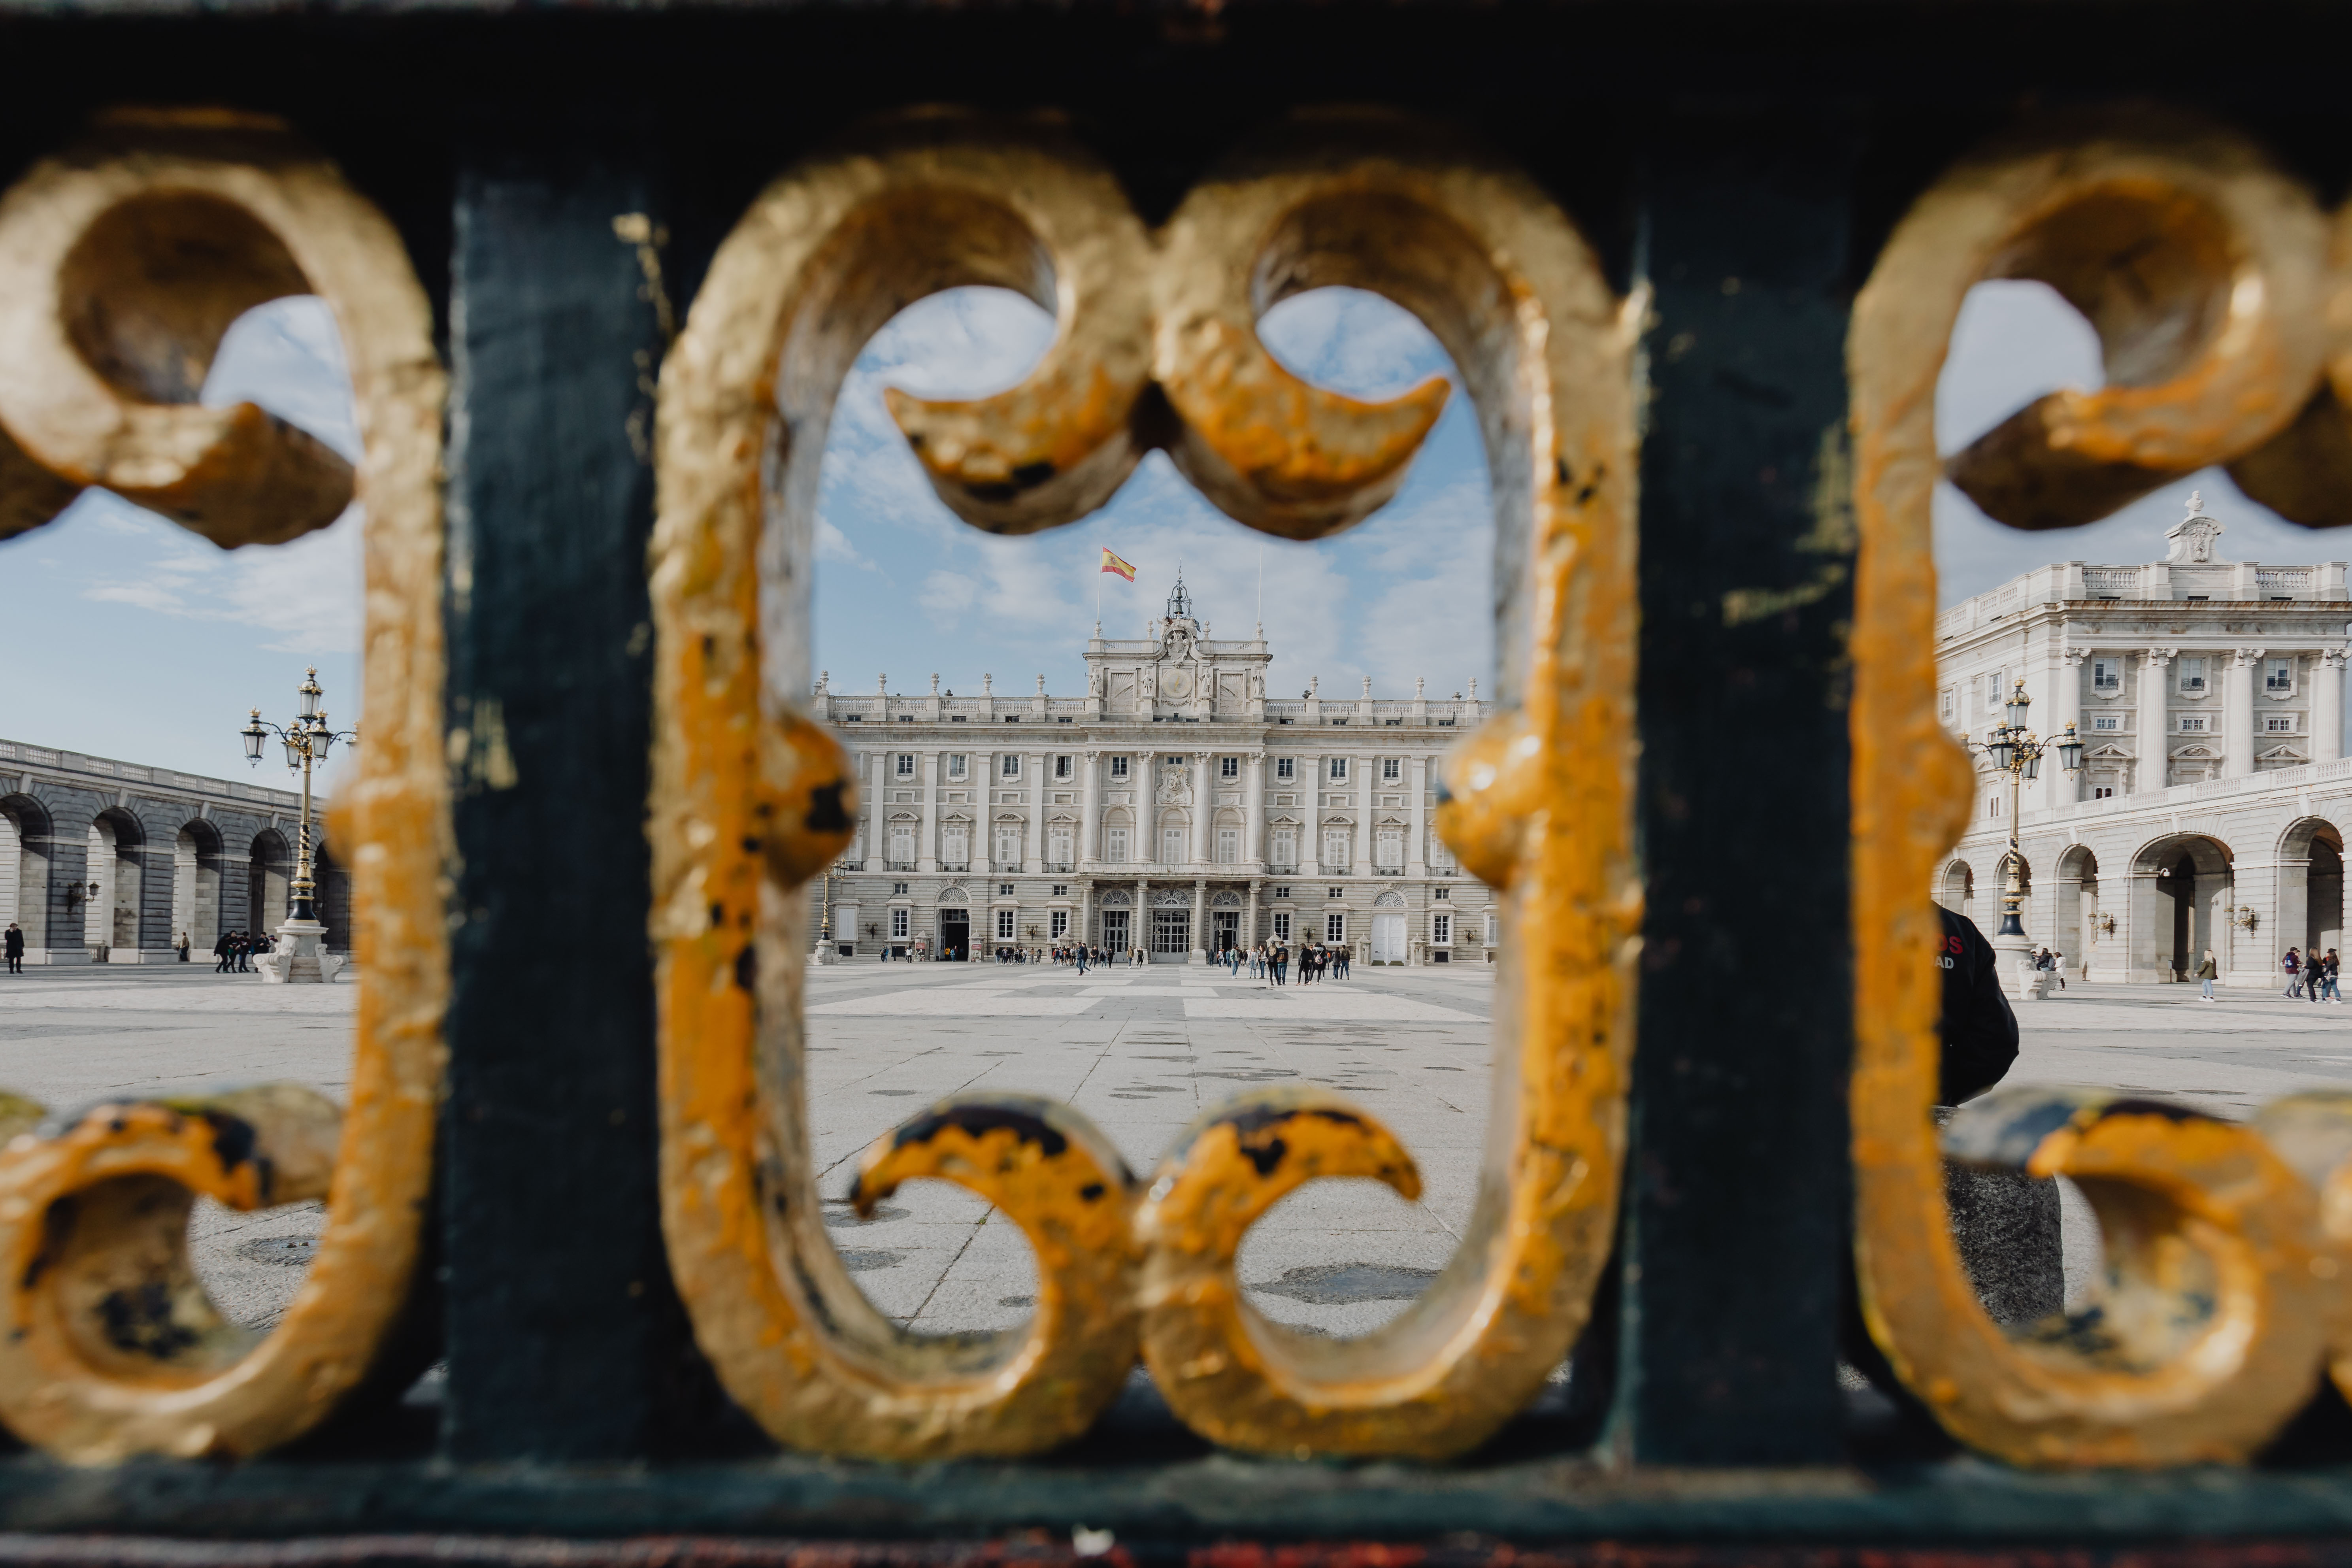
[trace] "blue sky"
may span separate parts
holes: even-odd
[[[1051,321],[1028,300],[999,289],[961,289],[917,303],[878,333],[845,383],[831,431],[821,484],[815,659],[840,691],[870,691],[885,671],[893,690],[978,690],[985,675],[1003,694],[1078,691],[1098,593],[1105,635],[1135,637],[1160,606],[1180,566],[1215,636],[1247,637],[1261,613],[1275,658],[1269,689],[1286,694],[1319,676],[1325,691],[1351,696],[1368,674],[1381,695],[1408,695],[1420,677],[1433,696],[1491,686],[1494,649],[1487,604],[1493,532],[1480,440],[1466,400],[1457,392],[1391,505],[1343,536],[1309,545],[1266,539],[1217,514],[1155,453],[1097,515],[1037,536],[999,540],[961,525],[935,498],[881,405],[887,384],[934,395],[973,395],[1013,384],[1044,349]],[[246,773],[236,731],[253,705],[282,721],[306,665],[317,664],[338,727],[362,723],[358,694],[361,575],[357,509],[330,528],[289,544],[225,552],[161,519],[93,490],[58,522],[0,546],[0,735],[222,777]],[[2295,563],[2352,557],[2352,531],[2303,531],[2252,505],[2217,469],[2191,477],[2084,529],[2032,536],[1990,522],[1948,486],[1936,496],[1937,553],[1947,604],[2052,559],[2132,562],[2156,558],[2189,490],[2201,489],[2230,558]],[[1958,324],[1938,398],[1938,443],[1954,449],[2045,390],[2100,384],[2097,345],[2086,324],[2043,286],[2004,281],[1976,289]],[[1285,302],[1262,324],[1268,345],[1300,374],[1358,395],[1388,395],[1452,368],[1432,336],[1403,310],[1368,294],[1328,289]],[[206,385],[205,402],[255,401],[353,452],[347,385],[332,320],[316,300],[263,306],[233,328]],[[1133,585],[1097,571],[1104,544],[1139,566]]]

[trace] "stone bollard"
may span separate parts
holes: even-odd
[[[2032,1177],[2019,1172],[1945,1162],[1945,1189],[1955,1241],[1983,1306],[1995,1321],[2010,1328],[2031,1324],[2063,1310],[2065,1290],[2059,1194],[2054,1179]],[[1950,1108],[1935,1108],[1939,1128],[1954,1114]]]

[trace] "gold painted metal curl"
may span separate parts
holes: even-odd
[[[1633,940],[1641,914],[1630,853],[1633,619],[1631,337],[1634,321],[1570,224],[1533,185],[1394,120],[1352,115],[1303,122],[1202,187],[1157,238],[1142,232],[1107,174],[1049,128],[933,114],[898,123],[777,182],[725,242],[662,376],[654,572],[658,713],[652,816],[660,974],[664,1217],[675,1271],[700,1342],[732,1395],[781,1442],[842,1454],[910,1459],[1036,1450],[1083,1429],[1134,1355],[1139,1300],[1145,1352],[1178,1412],[1233,1447],[1281,1451],[1444,1455],[1475,1446],[1527,1399],[1575,1341],[1608,1248],[1622,1161]],[[1296,382],[1255,343],[1255,312],[1297,289],[1343,283],[1378,289],[1416,311],[1453,353],[1477,405],[1530,637],[1523,709],[1474,742],[1440,818],[1533,945],[1507,961],[1497,1003],[1500,1062],[1493,1150],[1469,1239],[1437,1285],[1396,1323],[1360,1342],[1301,1350],[1230,1299],[1231,1247],[1287,1185],[1318,1174],[1412,1168],[1384,1132],[1290,1106],[1319,1153],[1258,1171],[1228,1145],[1256,1101],[1218,1112],[1165,1166],[1130,1237],[1108,1228],[1135,1201],[1105,1142],[1067,1109],[951,1101],[876,1144],[858,1197],[914,1174],[945,1174],[987,1194],[1031,1235],[1050,1302],[1024,1328],[955,1345],[901,1333],[850,1286],[816,1215],[801,1077],[804,902],[791,892],[840,842],[782,807],[801,771],[851,799],[849,771],[788,694],[802,691],[814,485],[832,401],[855,354],[892,313],[925,292],[966,282],[1017,286],[1056,310],[1057,340],[1029,380],[999,397],[951,404],[894,396],[892,407],[949,505],[982,527],[1016,532],[1073,520],[1107,495],[1145,447],[1166,443],[1216,501],[1255,528],[1304,537],[1345,525],[1387,497],[1444,400],[1442,383],[1384,405],[1339,398]],[[1142,394],[1156,380],[1177,427]],[[1507,768],[1476,762],[1500,743]]]
[[[64,488],[105,482],[225,543],[282,537],[331,520],[352,492],[349,466],[252,411],[196,409],[192,392],[235,310],[291,291],[323,296],[341,330],[363,452],[355,480],[365,507],[367,742],[338,801],[337,826],[354,879],[359,995],[349,1104],[340,1114],[307,1090],[276,1087],[205,1101],[105,1107],[49,1139],[25,1130],[21,1100],[1,1106],[0,1257],[15,1260],[0,1289],[0,1419],[19,1436],[74,1463],[259,1453],[309,1431],[377,1367],[410,1292],[429,1186],[448,977],[442,880],[448,837],[441,741],[441,528],[438,467],[444,379],[432,346],[430,311],[395,230],[327,163],[272,121],[223,112],[160,110],[111,115],[81,147],[35,167],[0,202],[0,520],[37,522]],[[221,1322],[187,1268],[183,1220],[194,1192],[245,1205],[325,1196],[329,1212],[310,1275],[277,1326],[257,1341]]]
[[[2151,1465],[2246,1458],[2288,1418],[2311,1388],[2325,1336],[2314,1291],[2330,1266],[2310,1194],[2252,1133],[2166,1108],[2044,1099],[2049,1123],[2012,1162],[2088,1179],[2124,1267],[2096,1310],[2131,1331],[2111,1343],[2078,1325],[2011,1338],[1982,1310],[1951,1239],[1936,1129],[1937,973],[1926,959],[1941,932],[1927,893],[1933,864],[1962,830],[1973,787],[1966,759],[1937,721],[1930,499],[1938,472],[1933,426],[1936,384],[1964,295],[1980,279],[2005,273],[2052,279],[2108,334],[2112,395],[2069,395],[2006,426],[1952,465],[1955,477],[1995,515],[2026,527],[2080,521],[2177,473],[2231,459],[2272,438],[2307,401],[2316,372],[2319,219],[2308,198],[2237,136],[2169,124],[2082,133],[2045,145],[2016,145],[1961,165],[1924,195],[1893,235],[1856,306],[1849,343],[1860,547],[1851,714],[1856,1050],[1850,1096],[1856,1180],[1856,1264],[1866,1321],[1899,1376],[1963,1442],[2021,1465]],[[2228,1287],[2203,1330],[2158,1332],[2150,1322],[2181,1304],[2162,1275],[2172,1268]]]

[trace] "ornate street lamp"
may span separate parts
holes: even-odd
[[[2037,779],[2041,761],[2047,752],[2055,751],[2060,767],[2071,777],[2081,766],[2084,747],[2071,721],[2059,738],[2045,743],[2025,728],[2032,702],[2020,678],[2004,705],[2004,722],[1990,729],[1983,750],[1996,770],[2009,775],[2009,844],[2000,868],[2005,874],[2001,921],[1995,936],[2024,938],[2021,915],[2023,862],[2019,837],[2020,798],[2022,782]]]
[[[257,708],[250,710],[250,723],[240,731],[249,764],[257,765],[270,737],[276,734],[284,747],[288,767],[301,775],[301,814],[297,873],[289,889],[289,922],[318,923],[312,836],[312,769],[324,764],[336,741],[358,742],[357,731],[334,731],[320,701],[324,692],[316,680],[316,668],[310,668],[299,690],[299,710],[291,726],[284,728],[264,721]]]

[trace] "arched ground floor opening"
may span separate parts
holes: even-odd
[[[2121,978],[2132,981],[2185,983],[2194,975],[2206,952],[2212,952],[2225,974],[2233,974],[2243,966],[2233,960],[2229,935],[2236,889],[2234,858],[2229,845],[2202,834],[2169,835],[2145,845],[2132,858],[2127,971]]]

